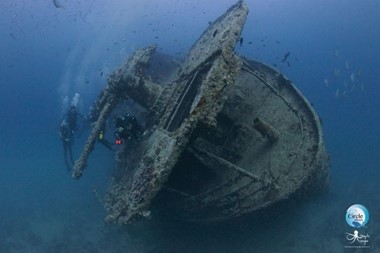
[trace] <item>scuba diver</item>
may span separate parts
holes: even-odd
[[[68,173],[69,172],[70,172],[72,167],[74,163],[72,152],[72,146],[73,142],[72,139],[73,135],[73,131],[70,127],[70,124],[64,119],[61,124],[60,127],[59,131],[59,135],[62,141],[64,150],[64,158]]]
[[[67,120],[63,120],[60,126],[59,133],[59,135],[62,141],[64,150],[64,158],[68,173],[71,169],[71,165],[74,164],[72,153],[72,138],[73,134],[71,130],[70,129],[69,124],[65,121]],[[70,161],[71,163],[71,164],[69,163]],[[67,159],[69,158],[70,160]]]
[[[122,117],[117,117],[115,121],[115,126],[116,130],[114,134],[116,139],[115,144],[119,145],[123,143],[123,140],[132,142],[133,141],[140,141],[143,134],[143,130],[142,126],[138,124],[137,119],[133,116],[126,114],[126,116]]]
[[[73,138],[74,133],[77,129],[77,121],[79,113],[78,114],[77,108],[77,104],[79,99],[79,95],[80,94],[76,93],[72,100],[71,104],[66,113],[64,116],[64,118],[61,123],[59,130],[59,135],[61,140],[62,140],[64,152],[64,156],[65,164],[67,168],[67,171],[70,172],[74,163],[72,152]]]
[[[77,126],[78,112],[76,106],[72,105],[71,105],[66,115],[66,120],[68,124],[70,129],[71,129],[73,133],[77,130]]]

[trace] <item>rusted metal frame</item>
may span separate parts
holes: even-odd
[[[168,186],[164,187],[167,191],[183,196],[183,197],[187,197],[187,198],[191,197],[191,195],[175,189],[170,187],[166,187]]]
[[[162,89],[161,93],[151,107],[146,109],[149,109],[149,113],[153,118],[154,119],[150,121],[154,124],[152,125],[157,124],[158,120],[163,116],[168,106],[168,103],[165,103],[164,107],[162,110],[158,110],[158,108],[160,105],[160,103],[164,102],[164,98],[163,97],[167,92],[171,92],[173,88],[172,85],[173,84],[168,84]],[[170,100],[170,96],[168,99]]]
[[[190,82],[187,86],[185,90],[180,96],[180,100],[177,105],[174,111],[171,115],[170,119],[165,125],[164,129],[167,130],[170,126],[174,119],[178,111],[181,106],[181,105],[189,90],[192,86],[194,81],[196,78],[199,72],[199,68],[195,73]]]
[[[243,190],[250,187],[256,182],[252,182],[252,181],[242,186],[234,192],[225,194],[221,196],[218,196],[218,198],[210,199],[212,200],[207,200],[203,199],[202,202],[203,205],[201,207],[197,207],[194,209],[200,209],[213,205],[220,207],[223,207],[226,203],[226,205],[239,201],[239,202],[248,197],[252,195],[251,192],[249,195],[245,194],[246,196],[243,198],[237,198],[227,203],[222,200],[223,198],[227,198],[231,195],[237,193],[237,192],[242,193],[245,191]],[[266,187],[265,185],[259,188],[261,190]]]
[[[104,129],[104,126],[108,117],[118,102],[117,98],[111,96],[102,109],[97,120],[94,125],[92,129],[89,137],[85,144],[82,152],[79,158],[75,162],[72,174],[73,179],[79,179],[82,175],[85,168],[86,168],[88,159],[95,146],[95,144],[98,139],[100,131]]]
[[[188,148],[187,150],[197,157],[200,161],[200,162],[204,163],[204,159],[201,158],[199,152],[207,153],[210,159],[222,159],[217,161],[217,162],[221,162],[228,168],[238,172],[238,176],[234,177],[231,177],[230,179],[214,188],[200,194],[191,197],[185,200],[180,204],[185,204],[186,206],[186,202],[191,201],[199,202],[204,203],[204,198],[213,193],[232,184],[237,181],[242,177],[248,177],[252,179],[253,179],[253,181],[245,185],[251,185],[249,184],[260,182],[266,185],[269,183],[262,179],[258,176],[243,169],[235,165],[224,159],[214,155],[206,151],[202,151],[198,148],[192,147],[194,148]],[[194,206],[194,203],[189,204]],[[226,196],[228,195],[223,195]]]
[[[235,202],[235,208],[232,210],[227,210],[232,216],[236,216],[238,214],[243,213],[247,213],[246,209],[245,211],[244,209],[248,207],[239,205],[239,202],[244,202],[243,200],[250,197],[250,196],[254,195],[259,192],[264,190],[268,187],[264,185],[255,191],[250,193],[251,194],[245,194],[244,199],[240,198],[235,199],[235,200],[226,204],[230,205]],[[215,201],[213,202],[208,202],[201,206],[202,207],[197,206],[193,209],[198,212],[201,209],[209,207],[210,205],[215,203]],[[216,218],[212,219],[213,222],[222,221],[226,219],[224,218]],[[246,185],[240,189],[238,190],[242,190],[252,185],[252,183]],[[221,205],[217,205],[217,207],[222,209],[223,205],[223,203],[219,204]],[[206,219],[205,221],[210,221],[210,219]],[[187,212],[190,209],[186,209]],[[192,219],[188,219],[186,220],[190,220]],[[226,214],[225,212],[224,215]]]
[[[189,206],[196,205],[203,203],[203,199],[209,195],[215,193],[215,192],[228,186],[229,185],[233,184],[238,180],[244,176],[243,174],[239,174],[235,177],[230,177],[229,180],[226,181],[218,186],[206,191],[201,193],[197,195],[192,196],[188,198],[178,202],[177,205]]]
[[[200,160],[202,163],[204,159],[202,159],[206,156],[208,157],[206,158],[213,160],[222,165],[226,168],[234,170],[243,175],[249,177],[255,181],[258,182],[263,182],[263,180],[258,176],[252,173],[247,171],[240,167],[230,162],[223,158],[201,149],[195,146],[191,147],[193,148],[189,148],[189,151],[193,154],[198,158],[201,158]]]
[[[95,144],[98,138],[100,131],[103,130],[107,119],[121,98],[126,98],[126,94],[123,90],[125,85],[136,81],[136,78],[141,78],[138,72],[148,63],[157,46],[153,45],[135,52],[128,60],[126,64],[121,67],[117,72],[113,72],[108,79],[108,86],[102,91],[101,95],[95,103],[97,113],[99,114],[94,124],[90,134],[84,146],[80,156],[75,162],[72,174],[73,179],[79,179],[82,175],[85,168],[86,168],[88,159],[95,146]],[[125,70],[123,75],[122,73],[124,68]],[[127,75],[123,77],[126,73]]]
[[[171,109],[175,111],[170,112],[170,120],[167,120],[163,126],[163,127],[166,131],[169,128],[173,121],[182,103],[185,98],[187,93],[191,88],[198,75],[199,74],[209,67],[212,67],[212,64],[218,56],[222,54],[222,50],[218,49],[202,62],[191,71],[187,73],[182,73],[181,76],[181,82],[186,81],[186,79],[190,77],[191,81],[187,84],[186,85],[185,90],[181,92],[181,93],[175,102],[176,104],[174,108]],[[177,92],[175,91],[174,91],[173,95]],[[181,84],[180,82],[179,85]]]

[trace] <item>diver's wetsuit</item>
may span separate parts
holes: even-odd
[[[71,105],[69,109],[67,114],[66,115],[66,121],[69,125],[70,130],[73,132],[77,130],[77,124],[78,112],[76,106]]]
[[[74,163],[73,157],[72,154],[72,139],[73,133],[69,126],[69,124],[65,121],[67,120],[63,120],[61,124],[59,134],[63,144],[64,152],[64,158],[68,173],[69,172],[70,172]],[[69,161],[68,159],[69,157]]]
[[[65,162],[68,172],[70,172],[74,164],[73,155],[72,156],[73,135],[77,128],[77,124],[78,112],[76,106],[72,105],[71,105],[62,122],[60,128],[59,134],[61,139],[63,143],[64,152],[64,156]]]
[[[116,118],[115,127],[116,128],[115,135],[116,139],[122,139],[132,141],[140,141],[140,140],[143,130],[142,126],[138,124],[137,119],[133,116],[132,116],[128,114],[124,117],[120,117]]]

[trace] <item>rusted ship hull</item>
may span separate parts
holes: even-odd
[[[154,66],[148,66],[155,54],[155,45],[137,51],[117,70],[110,75],[107,85],[94,105],[95,115],[99,115],[80,157],[75,163],[73,177],[77,179],[81,177],[86,166],[88,157],[94,146],[98,135],[111,113],[123,99],[132,99],[146,109],[146,127],[148,131],[141,142],[125,146],[118,152],[116,163],[120,175],[112,182],[104,201],[107,212],[106,222],[132,223],[139,218],[150,215],[152,203],[163,206],[178,218],[188,221],[201,222],[222,221],[243,215],[281,201],[300,191],[311,192],[325,187],[328,176],[327,156],[324,149],[322,132],[318,117],[305,98],[290,81],[277,71],[261,63],[247,60],[235,55],[234,49],[239,40],[248,12],[247,7],[241,0],[207,28],[192,48],[181,67],[166,74],[164,80],[155,80],[150,73],[155,73]],[[165,63],[170,62],[166,56]]]
[[[325,150],[320,122],[318,116],[306,99],[294,85],[280,73],[270,67],[258,62],[244,60],[241,70],[235,82],[231,94],[217,118],[217,127],[207,130],[200,128],[184,153],[182,158],[173,170],[172,175],[160,197],[158,203],[159,207],[171,207],[164,211],[181,220],[196,222],[218,222],[232,219],[267,207],[285,199],[299,195],[305,195],[322,190],[326,187],[328,180],[328,158]],[[254,128],[254,122],[258,117],[278,131],[278,140],[272,141]]]

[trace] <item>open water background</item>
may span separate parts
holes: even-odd
[[[350,204],[361,203],[369,209],[370,219],[364,232],[370,235],[370,249],[362,250],[368,252],[380,252],[380,199],[379,195],[380,163],[380,14],[380,0],[318,0],[247,1],[250,13],[242,35],[244,42],[242,47],[237,46],[238,54],[274,65],[295,83],[311,102],[322,119],[326,144],[331,156],[331,183],[329,192],[321,197],[297,204],[271,218],[259,223],[252,222],[240,227],[209,228],[163,224],[158,221],[128,229],[124,227],[103,224],[104,210],[94,195],[93,190],[103,194],[110,180],[113,166],[113,153],[101,147],[97,147],[83,178],[79,181],[73,181],[66,172],[58,130],[62,115],[61,104],[63,96],[71,97],[77,92],[81,94],[79,106],[82,113],[87,113],[88,108],[106,82],[106,75],[123,62],[132,51],[153,43],[158,43],[159,51],[183,57],[205,28],[235,2],[231,0],[194,1],[159,0],[123,1],[119,0],[99,1],[79,1],[59,0],[64,8],[55,8],[51,1],[31,0],[0,1],[0,239],[0,253],[27,252],[361,252],[343,248],[349,243],[345,238],[345,232],[353,233],[353,229],[344,222],[345,213]],[[77,137],[74,153],[78,156],[84,136]],[[280,62],[287,51],[289,64]]]

